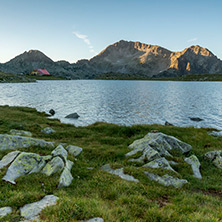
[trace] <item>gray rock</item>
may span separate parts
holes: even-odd
[[[70,154],[76,157],[77,156],[81,153],[83,149],[82,148],[77,146],[70,145],[65,148],[68,150],[69,154]]]
[[[163,158],[156,159],[142,166],[145,167],[156,168],[160,168],[173,171],[175,172],[173,168],[172,168],[167,160],[163,157]]]
[[[73,113],[68,115],[64,118],[71,118],[76,119],[80,117],[77,113]]]
[[[213,151],[207,152],[204,156],[205,158],[211,161],[214,161],[212,160],[216,159],[216,157],[220,157],[222,152],[222,150],[215,150],[217,151]]]
[[[174,161],[168,161],[170,165],[178,165],[178,163]]]
[[[202,121],[204,120],[198,117],[189,117],[190,120],[198,122],[201,121]]]
[[[60,177],[58,188],[64,187],[68,187],[71,183],[73,179],[71,172],[71,169],[74,163],[71,161],[67,160],[66,163],[66,165]]]
[[[55,115],[55,111],[52,109],[50,109],[49,112],[52,116]]]
[[[57,148],[53,150],[51,154],[52,154],[52,156],[56,157],[57,156],[61,157],[63,160],[65,162],[67,158],[68,154],[66,150],[67,149],[64,149],[62,145],[60,145],[56,147]]]
[[[14,149],[23,148],[27,148],[31,146],[38,146],[46,148],[54,148],[54,143],[52,142],[48,142],[40,139],[36,139],[29,137],[17,136],[4,134],[0,134],[0,150]]]
[[[104,222],[103,218],[96,217],[98,218],[93,218],[86,221],[87,222]]]
[[[41,156],[37,154],[33,153],[31,153],[21,152],[9,167],[7,171],[5,176],[2,179],[13,184],[16,184],[15,180],[19,177],[28,174],[40,172],[45,165],[48,160],[51,159],[51,156]]]
[[[0,209],[0,218],[6,216],[12,212],[12,208],[10,207],[3,207],[1,208]]]
[[[188,158],[186,158],[184,159],[186,163],[190,164],[192,168],[193,172],[193,176],[199,179],[203,179],[202,178],[200,171],[200,167],[201,165],[198,159],[195,155],[193,155]]]
[[[13,129],[9,131],[11,132],[10,133],[11,135],[24,136],[32,137],[32,133],[28,131],[19,130]]]
[[[207,133],[210,135],[215,136],[222,137],[222,131],[212,131]]]
[[[222,169],[222,160],[221,153],[222,155],[222,150],[218,150],[216,151],[211,151],[205,154],[204,157],[212,162],[217,168]]]
[[[51,176],[53,174],[57,172],[61,172],[63,170],[64,166],[64,161],[58,156],[54,157],[50,162],[48,162],[42,170],[42,173],[46,174],[47,176]]]
[[[39,219],[39,215],[43,209],[49,206],[56,205],[57,201],[59,198],[53,195],[46,195],[42,200],[32,203],[26,205],[21,208],[20,207],[21,216],[25,218],[25,219],[32,220],[37,220]]]
[[[124,175],[123,168],[117,169],[112,169],[109,164],[105,164],[107,165],[104,165],[101,169],[111,174],[116,175],[120,177],[125,180],[130,181],[138,182],[140,181],[136,179],[132,176],[125,174]]]
[[[47,127],[41,130],[41,132],[45,134],[49,134],[57,132],[56,131],[49,127]]]
[[[18,155],[20,152],[21,151],[14,151],[9,153],[5,156],[4,156],[0,162],[0,169],[1,169],[6,166],[10,164]]]
[[[175,177],[170,176],[167,174],[163,176],[162,177],[152,173],[146,172],[144,172],[147,177],[151,180],[155,181],[165,186],[174,186],[176,188],[181,188],[184,184],[188,183],[188,181],[183,179],[173,178]]]
[[[175,126],[167,121],[165,122],[165,126]]]
[[[162,133],[148,133],[144,138],[134,141],[129,147],[130,149],[134,149],[132,151],[126,154],[126,157],[132,156],[139,152],[142,152],[142,156],[137,159],[131,160],[130,161],[142,162],[146,159],[149,161],[162,157],[172,156],[171,155],[168,151],[175,150],[182,152],[180,153],[185,153],[189,152],[192,148],[190,145],[183,142],[174,137],[166,135]]]

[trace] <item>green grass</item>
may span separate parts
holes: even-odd
[[[0,71],[0,83],[11,83],[26,82],[34,82],[35,80],[28,77],[24,75],[19,74],[5,73]]]
[[[98,76],[96,79],[111,80],[140,80],[159,81],[222,81],[222,74],[199,74],[187,75],[175,77],[163,77],[159,78],[155,77],[151,77],[149,78],[144,75],[139,75],[141,74],[135,75],[131,74],[113,73],[106,73]]]
[[[58,143],[63,142],[82,147],[83,151],[76,162],[70,155],[69,159],[75,162],[71,172],[74,178],[69,188],[56,189],[60,175],[47,177],[42,174],[34,174],[18,178],[16,186],[0,181],[0,207],[9,206],[13,207],[13,213],[0,221],[20,221],[19,208],[26,204],[39,200],[48,194],[54,194],[60,198],[58,204],[44,210],[41,215],[41,221],[70,221],[85,220],[94,217],[102,217],[105,222],[127,221],[131,222],[152,221],[164,222],[215,221],[222,221],[222,170],[218,169],[203,158],[203,154],[211,150],[222,149],[222,138],[213,137],[207,134],[208,129],[203,128],[199,129],[191,127],[185,128],[157,125],[140,125],[128,127],[104,123],[98,123],[85,127],[76,127],[72,125],[65,125],[54,119],[48,119],[47,114],[38,112],[34,109],[22,107],[16,107],[0,106],[0,133],[7,133],[12,129],[30,130],[35,138],[40,138]],[[124,156],[129,150],[127,146],[152,130],[156,130],[173,136],[192,145],[193,149],[188,156],[194,153],[199,158],[201,165],[202,180],[193,178],[191,169],[183,160],[184,156],[179,155],[171,159],[178,161],[179,165],[174,167],[180,175],[161,170],[145,169],[145,171],[166,173],[186,179],[190,182],[181,189],[176,189],[172,187],[165,187],[149,180],[144,174],[144,169],[140,165],[129,162]],[[129,182],[100,170],[100,166],[110,162],[113,168],[124,167],[124,171],[138,178],[140,183]],[[23,151],[40,153],[46,155],[52,151],[37,147],[32,147]],[[47,135],[41,134],[41,129],[47,126],[52,127],[57,133]],[[0,151],[0,159],[6,154],[12,151]],[[0,170],[0,177],[4,176],[6,169]]]

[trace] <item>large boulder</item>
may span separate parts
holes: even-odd
[[[103,166],[102,167],[101,169],[111,174],[116,175],[120,177],[125,180],[130,181],[138,182],[140,181],[136,179],[132,176],[125,174],[124,173],[123,168],[117,169],[112,169],[109,164],[107,164]]]
[[[33,153],[31,153],[21,152],[9,167],[7,171],[5,176],[2,179],[13,184],[16,184],[15,180],[19,177],[27,174],[36,173],[40,172],[42,169],[46,164],[46,162],[52,158],[51,156],[41,156],[37,154]]]
[[[56,205],[57,201],[59,198],[57,196],[51,195],[46,195],[42,200],[32,203],[26,205],[21,208],[20,207],[21,216],[25,218],[26,219],[30,220],[34,220],[38,221],[39,219],[39,215],[43,209],[49,206]]]
[[[184,184],[188,183],[188,181],[183,179],[175,178],[171,176],[170,176],[167,174],[163,176],[160,176],[152,173],[146,172],[144,172],[147,177],[151,180],[155,181],[165,186],[172,186],[176,188],[181,188]]]
[[[0,162],[0,169],[1,169],[6,166],[10,164],[10,163],[14,161],[14,160],[18,155],[20,152],[21,151],[14,151],[9,153],[5,156],[4,156]]]
[[[195,155],[193,155],[188,158],[186,158],[184,159],[186,163],[187,162],[190,166],[191,165],[193,172],[193,176],[199,179],[203,179],[202,178],[200,171],[200,167],[201,165],[198,159]]]
[[[191,145],[187,144],[172,136],[169,136],[165,134],[156,132],[158,133],[149,133],[143,138],[135,141],[130,145],[129,146],[130,149],[134,149],[132,151],[126,154],[126,157],[132,156],[138,153],[138,152],[142,152],[142,155],[137,159],[131,159],[131,161],[143,162],[147,159],[149,161],[162,157],[171,157],[170,151],[175,150],[180,152],[183,154],[188,152],[192,149]]]
[[[27,148],[31,146],[38,146],[46,148],[54,148],[54,143],[52,142],[48,142],[44,140],[31,138],[32,137],[27,137],[4,134],[0,134],[0,150],[14,149],[23,148]]]

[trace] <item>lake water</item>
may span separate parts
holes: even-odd
[[[54,117],[59,119],[63,122],[73,124],[77,126],[85,126],[100,121],[123,125],[144,124],[163,124],[167,121],[175,125],[180,126],[210,127],[222,129],[222,82],[186,82],[164,81],[128,81],[112,80],[108,81],[102,80],[72,80],[68,81],[39,81],[36,83],[26,83],[0,84],[0,105],[21,106],[33,107],[40,111],[48,112],[51,108],[57,112]],[[76,111],[80,116],[78,120],[72,119],[66,119],[63,117]],[[193,122],[188,117],[198,117],[205,120],[201,122]]]

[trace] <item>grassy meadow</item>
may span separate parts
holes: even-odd
[[[140,222],[145,221],[150,222],[186,222],[193,221],[216,222],[222,221],[222,171],[203,158],[203,154],[209,151],[222,149],[222,138],[210,136],[205,128],[197,129],[192,127],[184,128],[172,126],[152,125],[119,126],[105,123],[98,123],[85,127],[76,127],[72,125],[62,124],[59,120],[47,118],[47,114],[38,112],[33,108],[0,106],[0,134],[8,133],[12,129],[26,130],[32,132],[34,138],[39,138],[58,143],[66,143],[82,147],[83,151],[76,160],[71,155],[69,159],[75,162],[71,171],[74,178],[70,186],[66,188],[57,189],[59,174],[48,177],[42,174],[33,174],[18,178],[15,186],[0,180],[0,207],[10,206],[14,209],[12,214],[0,219],[0,221],[20,221],[19,208],[26,204],[38,201],[46,195],[53,194],[59,197],[57,205],[44,209],[40,217],[41,221],[55,222],[66,221],[83,221],[95,217],[102,217],[105,222]],[[180,163],[173,167],[179,174],[160,169],[142,168],[140,164],[128,162],[124,155],[129,152],[128,145],[135,140],[143,137],[152,130],[156,130],[175,137],[190,144],[193,148],[187,156],[194,154],[198,157],[201,163],[201,172],[204,179],[200,180],[193,177],[191,167],[184,162],[184,155],[178,155],[171,159]],[[155,182],[151,181],[145,176],[144,171],[157,173],[162,175],[167,173],[176,177],[186,179],[190,182],[180,189],[165,187]],[[124,167],[124,172],[138,178],[140,183],[130,182],[100,170],[100,167],[109,162],[113,168]],[[35,147],[25,149],[19,149],[28,152],[32,152],[44,155],[50,154],[52,150]],[[41,134],[41,129],[48,126],[57,131],[49,135]],[[0,151],[0,159],[5,155],[13,150]],[[0,172],[1,179],[5,174],[7,169],[3,168]]]

